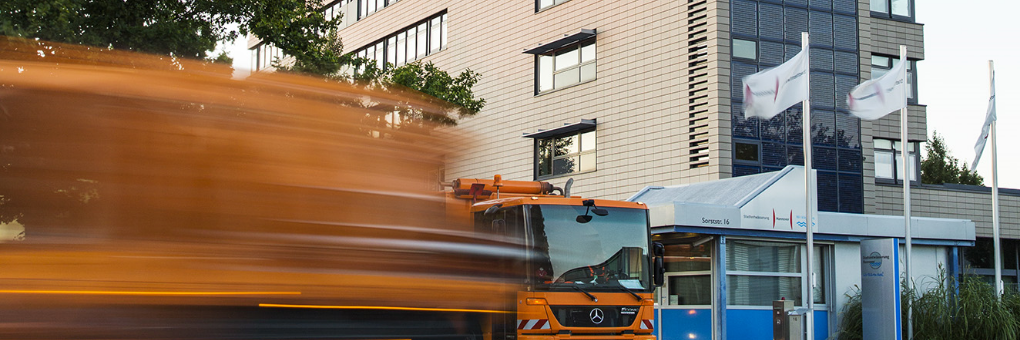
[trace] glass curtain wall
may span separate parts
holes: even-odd
[[[800,103],[769,120],[757,118],[745,119],[742,112],[743,96],[741,78],[780,64],[792,57],[801,50],[801,32],[810,32],[811,97],[811,128],[813,167],[817,172],[817,191],[828,194],[818,196],[818,210],[825,211],[863,213],[863,160],[860,132],[860,120],[849,115],[844,97],[859,81],[857,2],[853,0],[810,1],[806,0],[732,0],[730,4],[732,41],[731,81],[733,156],[732,176],[740,176],[780,170],[787,165],[803,165],[802,108]]]

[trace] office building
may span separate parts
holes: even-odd
[[[697,187],[749,177],[757,186],[738,193],[766,192],[770,186],[755,181],[780,181],[804,163],[800,104],[769,120],[743,118],[741,78],[785,61],[801,50],[801,31],[810,33],[812,166],[816,171],[818,221],[858,221],[819,227],[823,234],[817,262],[834,278],[820,285],[803,270],[804,236],[748,233],[696,225],[652,225],[674,259],[673,276],[659,293],[662,309],[711,310],[709,325],[697,330],[671,330],[719,337],[738,326],[732,318],[754,317],[771,307],[761,303],[824,285],[822,327],[816,335],[823,338],[837,326],[836,314],[853,279],[834,277],[840,261],[851,267],[860,261],[841,259],[852,254],[855,240],[876,236],[903,237],[903,230],[868,231],[866,225],[902,228],[902,167],[914,183],[912,211],[922,240],[923,276],[933,273],[937,264],[985,275],[990,273],[987,256],[968,256],[958,247],[985,244],[992,234],[989,190],[965,186],[919,184],[920,156],[928,133],[923,95],[917,91],[917,74],[924,72],[923,24],[915,21],[913,0],[660,0],[617,2],[589,0],[344,0],[325,4],[327,15],[344,14],[341,36],[348,52],[397,66],[414,61],[430,62],[454,74],[468,68],[482,74],[474,93],[488,102],[479,115],[461,120],[452,130],[465,138],[449,156],[444,178],[502,176],[506,179],[550,181],[558,185],[573,177],[573,193],[588,197],[626,199],[653,187]],[[909,75],[908,144],[901,147],[899,111],[876,121],[862,121],[847,114],[846,95],[855,85],[888,71],[897,61],[901,44],[907,46]],[[729,263],[718,263],[720,246],[727,236],[738,242],[764,236],[774,244],[744,242],[739,254],[786,254],[794,267],[756,271],[749,265],[725,271]],[[1007,282],[1017,282],[1017,241],[1020,237],[1020,191],[1001,191],[1003,245]],[[728,276],[737,281],[760,276],[792,284],[743,286],[760,295],[754,299],[719,299],[721,295],[749,293],[715,290]],[[685,292],[669,282],[701,282],[707,291]],[[252,40],[253,62],[263,63],[267,48]],[[697,266],[681,260],[706,256],[716,265]],[[683,302],[684,294],[700,294],[695,302]],[[908,165],[899,161],[902,150],[908,151]],[[735,198],[717,207],[741,203]],[[698,204],[698,197],[678,204]],[[899,224],[885,220],[899,215]]]

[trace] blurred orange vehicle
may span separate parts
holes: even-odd
[[[662,261],[649,254],[647,210],[640,204],[553,196],[545,182],[460,181],[444,198],[435,184],[451,139],[422,119],[408,125],[395,118],[394,106],[439,115],[443,109],[413,93],[394,90],[384,92],[288,74],[257,75],[244,80],[229,79],[216,66],[110,51],[101,53],[69,46],[41,61],[34,43],[0,40],[0,228],[19,227],[19,238],[0,240],[0,338],[9,339],[432,339],[500,339],[584,336],[650,338],[652,274]],[[540,190],[518,192],[517,185]]]

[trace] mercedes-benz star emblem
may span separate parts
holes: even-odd
[[[589,316],[590,316],[591,321],[595,324],[600,324],[604,319],[604,313],[601,309],[597,308],[593,308],[590,312]]]

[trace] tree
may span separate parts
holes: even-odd
[[[33,0],[7,0],[0,3],[0,35],[37,40],[93,46],[99,48],[133,51],[172,56],[178,58],[202,59],[215,48],[217,42],[231,40],[252,32],[296,57],[303,58],[310,53],[316,56],[325,55],[314,49],[327,43],[327,31],[336,24],[326,20],[315,3],[301,0]],[[239,23],[236,30],[229,25]]]
[[[921,177],[922,183],[929,184],[938,184],[949,183],[975,185],[984,185],[982,177],[975,172],[970,171],[967,167],[967,162],[961,162],[950,154],[945,145],[943,138],[938,135],[936,130],[928,141],[926,147],[926,155],[923,159],[921,165]]]
[[[294,59],[287,65],[276,64],[283,71],[314,75],[366,85],[388,91],[400,86],[418,91],[452,105],[441,105],[458,117],[473,115],[484,106],[484,100],[474,98],[471,88],[477,81],[479,75],[469,69],[454,77],[431,64],[414,63],[396,68],[377,69],[373,62],[345,54],[337,30],[341,16],[327,21],[320,7],[320,1],[298,0],[10,0],[0,3],[0,34],[25,39],[24,56],[35,57],[35,50],[56,54],[62,51],[46,41],[94,46],[99,50],[107,49],[142,52],[168,56],[167,65],[178,66],[173,58],[205,59],[211,62],[223,62],[225,56],[206,57],[219,41],[231,40],[249,33],[259,37],[263,43],[275,46]],[[455,125],[456,119],[405,108],[397,109],[405,121],[421,120]],[[344,69],[362,71],[343,74]],[[40,53],[37,58],[45,58],[47,53]],[[238,23],[236,31],[229,25]]]

